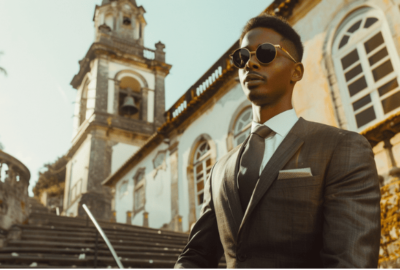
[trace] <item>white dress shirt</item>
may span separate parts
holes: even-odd
[[[294,108],[283,112],[273,117],[267,121],[263,125],[268,127],[273,131],[265,140],[265,149],[262,163],[260,169],[260,174],[278,147],[298,120],[298,116],[296,114]],[[254,131],[256,127],[262,124],[252,121],[251,131]]]

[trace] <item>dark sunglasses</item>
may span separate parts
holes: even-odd
[[[255,54],[258,61],[263,64],[267,64],[272,62],[276,58],[277,52],[277,48],[282,49],[296,64],[297,62],[284,48],[279,45],[274,45],[270,43],[264,43],[259,45],[255,51],[250,51],[246,48],[240,48],[234,51],[230,56],[232,62],[236,67],[240,68],[244,68],[247,63],[251,57],[252,54]]]

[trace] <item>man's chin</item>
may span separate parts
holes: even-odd
[[[268,98],[265,94],[255,93],[250,91],[250,92],[247,97],[249,101],[255,105],[259,105],[258,106],[265,104],[268,99]]]

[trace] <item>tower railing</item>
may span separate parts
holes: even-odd
[[[138,55],[145,58],[149,60],[154,60],[155,58],[155,50],[148,48],[144,47],[133,41],[124,40],[124,39],[113,36],[107,33],[101,33],[100,40],[99,38],[99,43],[104,44],[123,51],[128,53]]]

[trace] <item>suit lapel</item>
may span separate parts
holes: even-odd
[[[301,117],[279,146],[263,170],[260,176],[261,181],[258,181],[254,190],[248,206],[244,215],[244,217],[239,228],[238,235],[245,222],[248,218],[253,210],[260,200],[268,190],[277,177],[279,172],[290,159],[298,150],[302,145],[304,141],[296,135],[297,131],[302,128],[302,123],[303,121]]]
[[[243,219],[243,214],[244,212],[241,207],[239,194],[237,186],[237,180],[238,170],[240,158],[243,152],[249,137],[242,143],[242,144],[238,151],[231,156],[225,168],[225,175],[226,179],[223,181],[225,190],[228,200],[231,213],[235,222],[235,226],[236,230],[234,231],[238,232],[241,223]]]

